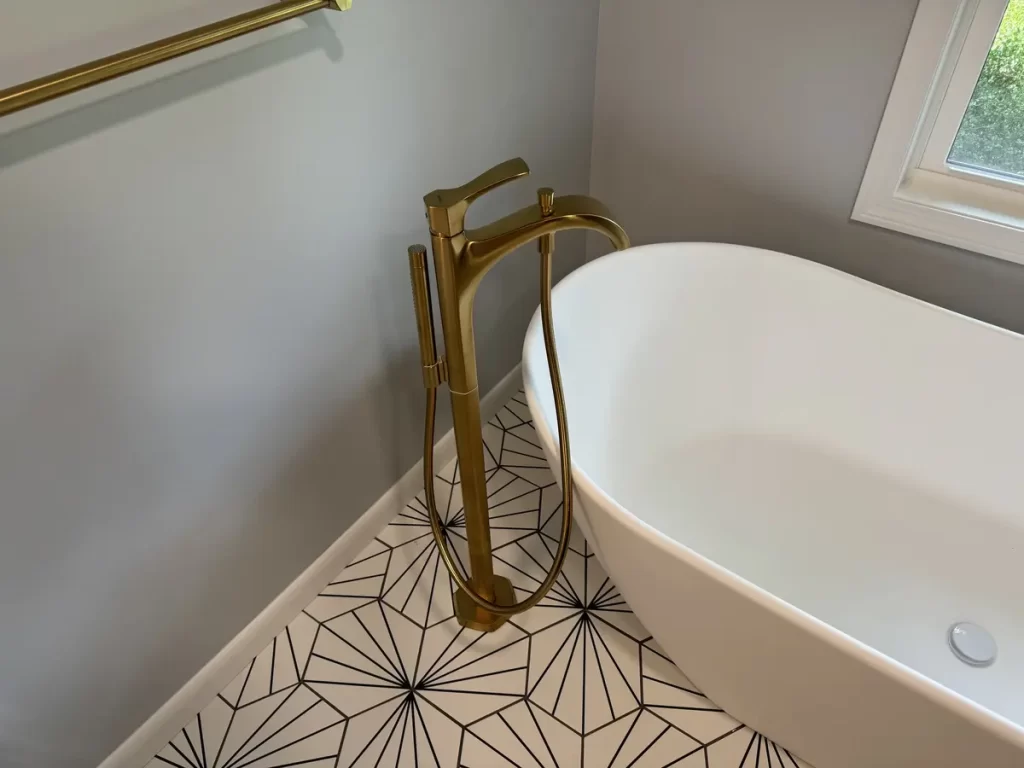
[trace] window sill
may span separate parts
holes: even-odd
[[[1021,193],[983,182],[921,169],[915,169],[906,173],[895,192],[890,193],[862,188],[852,215],[854,220],[886,228],[1018,263],[1024,265],[1024,210]]]

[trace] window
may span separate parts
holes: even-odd
[[[854,219],[1024,264],[1024,0],[927,0],[920,2],[853,212]]]

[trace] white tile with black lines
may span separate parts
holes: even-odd
[[[381,768],[395,766],[449,768],[610,768],[678,766],[684,768],[807,768],[785,750],[735,721],[702,695],[664,655],[627,606],[576,529],[562,575],[545,601],[487,636],[460,628],[453,615],[451,583],[433,541],[421,493],[324,591],[148,764],[147,768],[286,768]],[[552,560],[560,523],[560,495],[537,441],[523,394],[518,394],[485,426],[486,459],[496,571],[510,578],[520,597],[536,588]],[[460,561],[466,560],[465,533],[457,468],[454,463],[439,473],[435,488],[447,538]]]

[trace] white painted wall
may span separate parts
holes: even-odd
[[[775,249],[818,261],[925,300],[1019,331],[1024,331],[1024,267],[848,220],[918,1],[851,2],[842,0],[602,0],[601,9],[591,191],[611,207],[636,243],[682,240],[724,241]]]
[[[350,13],[317,16],[34,114],[0,123],[0,766],[54,767],[94,765],[151,714],[418,459],[423,404],[404,248],[426,238],[421,196],[435,186],[459,184],[495,163],[522,154],[537,176],[478,204],[477,223],[531,201],[538,185],[585,192],[589,173],[598,0],[358,0]],[[51,5],[12,3],[17,23],[0,24],[0,85],[167,31],[232,13],[240,3],[170,4],[156,18],[135,2],[107,0],[95,7],[120,19],[76,32]],[[487,390],[516,363],[536,297],[536,263],[526,258],[501,265],[481,291],[478,313],[482,389]],[[582,242],[568,237],[560,249],[564,270],[580,263]]]

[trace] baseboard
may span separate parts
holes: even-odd
[[[141,768],[177,734],[213,697],[227,686],[242,667],[272,641],[305,606],[395,517],[423,486],[421,461],[414,466],[376,501],[363,515],[167,702],[100,764],[99,768]],[[518,365],[481,400],[483,418],[489,419],[519,390],[522,367]],[[435,465],[439,470],[456,457],[454,434],[450,429],[435,445]]]

